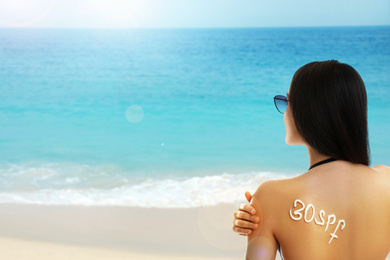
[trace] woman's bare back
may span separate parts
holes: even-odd
[[[264,206],[273,208],[259,210],[264,215],[260,217],[271,226],[273,235],[281,247],[285,259],[385,259],[390,249],[390,168],[383,166],[379,166],[372,168],[343,161],[337,161],[311,170],[304,174],[291,179],[269,182],[259,188],[260,192],[255,193],[255,197],[261,196],[259,205],[263,205],[266,199],[270,203]],[[273,212],[271,217],[267,212]]]

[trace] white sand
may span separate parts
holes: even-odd
[[[39,206],[29,205],[0,205],[0,260],[89,260],[117,259],[174,260],[206,260],[210,259],[231,260],[244,259],[246,238],[237,235],[231,230],[233,217],[233,213],[238,205],[224,205],[192,209],[149,209],[118,207]],[[390,254],[386,259],[390,260]]]
[[[231,225],[237,205],[225,205],[192,209],[148,209],[117,207],[46,206],[25,205],[0,205],[0,259],[8,260],[39,259],[114,259],[186,259],[190,260],[201,259],[243,259],[245,248],[246,238],[235,235],[231,230]]]
[[[9,238],[0,238],[0,259],[11,260],[25,259],[32,260],[41,260],[64,259],[75,260],[88,259],[101,260],[108,259],[113,260],[122,259],[134,259],[157,260],[169,260],[167,259],[177,260],[181,259],[188,260],[196,260],[201,259],[206,260],[217,259],[214,257],[186,256],[158,255],[150,253],[136,253],[127,251],[108,249],[104,249],[93,247],[84,247],[46,242],[22,240]],[[239,258],[217,258],[220,259],[241,259]]]

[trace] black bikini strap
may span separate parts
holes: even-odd
[[[309,170],[310,170],[320,165],[332,162],[338,160],[334,158],[329,158],[327,159],[326,159],[315,164],[310,167]]]

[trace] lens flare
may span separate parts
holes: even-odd
[[[142,108],[143,107],[141,107],[137,105],[133,105],[129,107],[128,107],[126,111],[126,117],[129,122],[134,123],[138,123],[142,121],[144,116],[144,112]]]

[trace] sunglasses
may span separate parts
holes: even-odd
[[[283,114],[287,108],[288,102],[288,100],[286,96],[278,95],[274,97],[274,102],[275,106],[280,113]]]

